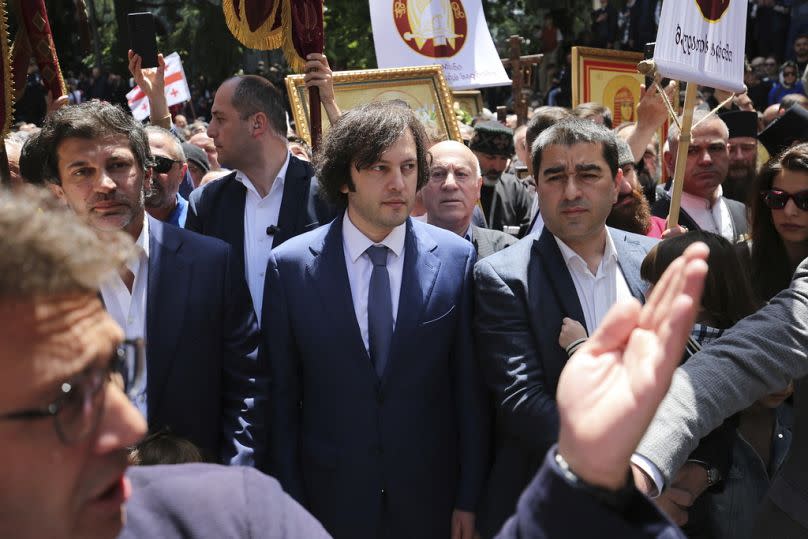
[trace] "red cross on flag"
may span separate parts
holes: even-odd
[[[190,100],[190,92],[179,55],[175,52],[164,58],[166,63],[165,78],[165,93],[168,106],[170,106]],[[148,117],[150,113],[150,109],[147,97],[137,85],[126,95],[129,107],[135,119],[141,121]]]

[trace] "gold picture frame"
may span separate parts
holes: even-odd
[[[572,47],[572,107],[587,102],[596,102],[605,105],[612,111],[613,127],[618,127],[623,121],[636,121],[636,107],[640,98],[640,84],[644,84],[644,77],[637,70],[637,64],[644,59],[641,52],[621,51],[583,47]]]
[[[376,100],[388,100],[399,99],[405,101],[423,121],[430,135],[439,138],[462,141],[453,110],[452,96],[443,74],[442,66],[438,65],[429,66],[333,72],[333,81],[336,102],[342,113],[358,105]],[[310,142],[311,134],[309,123],[309,101],[303,75],[288,75],[285,80],[296,129],[299,136]],[[322,109],[322,132],[326,133],[330,125],[324,109]]]
[[[452,96],[455,103],[457,103],[461,110],[466,112],[473,117],[479,117],[483,110],[484,104],[481,91],[479,90],[466,90],[464,91],[453,91]]]

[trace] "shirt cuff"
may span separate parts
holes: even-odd
[[[664,479],[660,470],[655,464],[645,457],[635,452],[630,459],[631,463],[638,467],[650,477],[654,483],[657,491],[650,497],[655,497],[659,496],[663,489],[664,485]]]

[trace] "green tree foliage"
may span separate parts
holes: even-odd
[[[367,0],[325,0],[324,24],[325,28],[325,50],[331,66],[336,70],[377,68],[377,64],[372,36],[369,6]]]

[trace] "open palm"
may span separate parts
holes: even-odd
[[[612,308],[598,329],[570,360],[561,375],[557,393],[557,399],[560,417],[559,452],[579,477],[593,484],[616,489],[624,484],[631,456],[669,387],[672,375],[682,356],[685,344],[697,312],[707,268],[705,261],[709,249],[703,244],[694,244],[666,270],[643,307],[636,301],[618,304]]]

